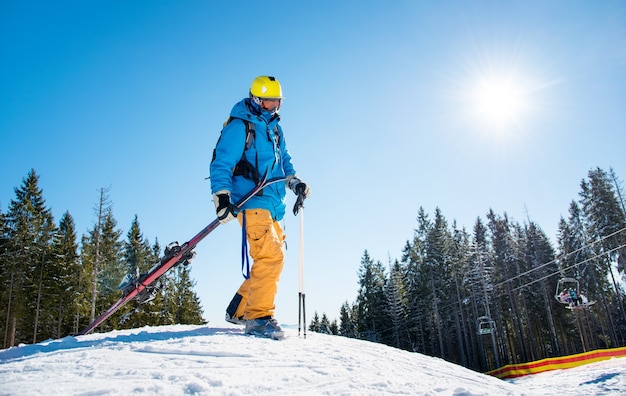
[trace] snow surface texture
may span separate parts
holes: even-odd
[[[372,395],[395,394],[422,395],[589,395],[626,394],[626,358],[610,360],[567,370],[559,370],[509,381],[502,381],[438,359],[369,342],[308,332],[306,340],[293,328],[286,328],[287,339],[279,341],[243,335],[241,328],[214,328],[178,325],[145,328],[66,338],[0,350],[0,395],[116,395],[139,394],[162,395]]]

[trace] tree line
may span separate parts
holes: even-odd
[[[310,326],[311,330],[374,341],[444,359],[478,371],[484,371],[511,364],[592,350],[626,345],[626,320],[624,283],[626,271],[626,212],[621,182],[613,172],[595,168],[580,183],[579,198],[570,203],[568,216],[559,220],[556,247],[536,223],[530,220],[522,224],[490,210],[485,219],[477,218],[471,232],[448,222],[440,210],[436,209],[432,218],[421,207],[417,215],[417,225],[412,240],[407,240],[401,258],[384,265],[364,251],[358,273],[359,290],[355,302],[342,304],[338,326],[333,327],[324,314],[322,322],[317,314]],[[589,308],[579,307],[572,309],[557,300],[556,295],[565,287],[574,289],[596,303]]]
[[[102,188],[95,212],[95,225],[78,239],[74,221],[70,213],[65,211],[57,225],[54,220],[51,209],[47,207],[36,171],[32,169],[23,180],[22,185],[15,189],[15,198],[10,201],[6,213],[0,212],[0,323],[3,327],[3,348],[7,347],[75,334],[92,322],[96,315],[104,311],[122,295],[118,287],[125,274],[140,274],[148,270],[161,257],[161,247],[157,240],[152,244],[142,234],[136,215],[125,238],[117,226],[107,189]],[[103,331],[144,326],[181,323],[188,324],[204,323],[200,302],[194,290],[195,282],[191,277],[188,267],[181,265],[164,276],[159,293],[146,310],[129,303],[98,328]]]
[[[615,172],[595,168],[581,181],[579,197],[570,203],[568,216],[559,220],[556,248],[538,225],[530,220],[522,224],[489,210],[485,219],[477,218],[471,232],[447,221],[440,210],[436,208],[432,218],[420,207],[413,237],[407,240],[401,257],[384,265],[364,251],[358,273],[359,290],[355,301],[341,305],[339,323],[315,312],[309,330],[380,342],[395,347],[442,358],[482,372],[505,365],[597,349],[626,345],[626,321],[624,281],[626,274],[626,213],[623,189]],[[158,260],[162,249],[157,240],[152,244],[143,235],[136,215],[125,238],[117,226],[106,189],[100,189],[93,228],[78,238],[72,216],[66,211],[57,225],[38,185],[39,176],[32,170],[18,187],[5,214],[0,210],[0,313],[4,347],[75,334],[120,297],[119,284],[125,275],[145,272]],[[99,327],[102,331],[151,325],[203,323],[202,311],[188,267],[181,265],[168,273],[157,296],[148,309],[127,305]],[[595,303],[590,309],[568,309],[555,298],[564,279]]]

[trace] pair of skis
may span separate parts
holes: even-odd
[[[220,225],[219,219],[216,219],[207,226],[187,242],[182,245],[175,243],[169,244],[163,257],[146,273],[125,279],[122,297],[78,334],[83,335],[88,334],[131,300],[135,299],[140,303],[144,303],[149,301],[155,297],[159,289],[159,279],[169,270],[179,264],[188,264],[193,258],[195,254],[193,250],[197,244]],[[284,181],[284,177],[268,178],[267,170],[259,182],[259,183],[238,202],[234,205],[239,209],[251,198],[269,185],[279,182]]]

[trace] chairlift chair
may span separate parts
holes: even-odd
[[[576,294],[579,295],[579,282],[574,278],[569,278],[565,277],[560,279],[557,283],[554,297],[559,303],[568,304],[570,303],[568,299],[564,298],[568,296],[563,294],[563,291],[567,291],[570,287],[571,288],[576,291]]]
[[[477,319],[477,334],[480,335],[484,335],[491,334],[495,328],[495,322],[488,317],[486,316],[482,316]]]
[[[574,278],[562,277],[557,283],[554,297],[558,302],[566,305],[566,308],[573,310],[580,310],[585,309],[596,303],[594,301],[589,301],[585,296],[580,293],[580,288],[579,281]],[[582,301],[578,304],[575,304],[571,298],[568,292],[569,288],[575,291],[577,297],[581,298]]]

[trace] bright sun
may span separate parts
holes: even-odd
[[[513,121],[520,116],[524,109],[524,97],[522,89],[513,81],[509,79],[495,77],[491,79],[482,81],[479,83],[475,93],[475,109],[476,115],[488,122],[497,124],[506,123]]]
[[[550,93],[546,91],[561,81],[548,77],[545,71],[538,68],[533,56],[526,56],[523,46],[513,46],[505,48],[496,48],[492,49],[477,47],[474,53],[469,53],[462,57],[460,62],[450,64],[459,69],[452,69],[448,77],[451,84],[446,89],[456,105],[450,109],[455,124],[460,125],[463,130],[486,141],[491,140],[497,144],[517,141],[533,131],[534,127],[550,108]]]
[[[513,77],[507,76],[494,76],[484,77],[477,80],[469,92],[469,102],[471,109],[471,115],[485,127],[501,130],[513,127],[521,122],[528,108],[527,98],[528,90],[517,80]]]

